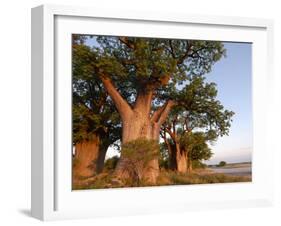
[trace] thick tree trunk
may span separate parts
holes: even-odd
[[[74,178],[80,179],[90,177],[97,173],[97,169],[101,170],[102,166],[101,164],[102,160],[103,154],[101,153],[99,148],[100,144],[100,140],[99,136],[94,135],[90,141],[83,141],[75,145],[75,154],[73,162],[73,174]],[[98,158],[100,158],[99,162]]]
[[[115,87],[112,82],[107,75],[102,74],[100,77],[106,90],[111,97],[119,113],[122,120],[122,145],[132,141],[142,138],[149,140],[154,140],[159,142],[160,128],[166,119],[174,103],[172,101],[168,101],[164,106],[160,108],[151,116],[151,104],[153,96],[153,84],[149,87],[142,87],[142,89],[138,90],[138,93],[135,104],[133,107],[129,105],[127,101],[122,97]],[[155,184],[159,173],[159,169],[158,158],[159,157],[155,158],[148,162],[143,171],[143,179],[151,184]],[[121,150],[121,156],[116,168],[115,172],[116,176],[122,179],[126,179],[130,177],[130,173],[128,171],[129,160],[123,157]]]
[[[102,147],[100,147],[98,154],[98,156],[96,162],[96,173],[101,173],[104,167],[105,158],[108,147],[109,146],[104,147],[103,145]]]
[[[159,175],[159,149],[153,151],[158,154],[154,156],[154,157],[148,164],[146,169],[145,170],[145,179],[151,184],[155,184]],[[151,132],[151,139],[159,144],[160,129],[159,125],[155,124],[152,123],[150,126],[152,131]]]
[[[181,173],[186,173],[187,171],[187,162],[186,153],[182,150],[180,150],[177,154],[177,171]]]
[[[171,145],[171,143],[169,147],[168,145],[169,153],[169,169],[175,171],[177,171],[177,153],[175,145]]]
[[[181,149],[180,148],[179,144],[177,143],[175,146],[174,144],[170,155],[170,169],[176,171],[180,173],[186,173],[187,171],[187,156],[185,151]]]
[[[144,113],[135,110],[134,112],[127,117],[125,117],[123,121],[122,136],[122,144],[125,144],[129,142],[134,141],[141,138],[144,138],[148,140],[155,140],[158,142],[159,137],[157,140],[153,136],[153,127],[148,116]],[[158,157],[155,157],[146,164],[142,170],[142,179],[151,184],[155,184],[159,174],[159,170]],[[129,169],[130,165],[130,160],[123,156],[121,150],[121,156],[116,168],[115,173],[118,177],[122,179],[126,179],[130,177]],[[147,156],[143,156],[144,160]],[[156,150],[158,154],[159,150]],[[151,153],[145,153],[148,155]]]

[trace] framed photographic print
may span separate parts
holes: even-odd
[[[268,176],[272,169],[272,152],[266,140],[267,128],[266,124],[270,103],[265,100],[271,95],[272,33],[272,21],[260,19],[183,15],[167,13],[123,12],[73,7],[45,5],[32,9],[32,216],[44,220],[136,214],[204,209],[270,205],[272,201],[272,178]]]

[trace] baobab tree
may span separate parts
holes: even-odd
[[[122,145],[132,142],[138,139],[145,139],[150,142],[151,141],[159,142],[160,128],[166,120],[172,108],[179,103],[174,99],[174,95],[181,86],[185,86],[185,82],[192,76],[201,75],[210,72],[212,65],[222,57],[226,53],[222,42],[210,41],[176,40],[149,38],[115,37],[100,36],[93,38],[92,54],[94,55],[92,62],[93,69],[93,76],[98,76],[101,80],[104,87],[114,103],[120,115],[122,123]],[[144,175],[144,178],[151,183],[155,183],[159,172],[158,158],[156,157],[147,163]],[[116,175],[121,178],[125,178],[129,177],[128,168],[128,157],[123,156],[121,150],[121,156],[116,168]],[[128,95],[122,95],[122,91],[126,93]]]
[[[186,132],[188,133],[184,133],[181,137],[180,144],[180,151],[186,155],[186,164],[184,168],[182,164],[178,169],[182,170],[178,172],[187,172],[191,173],[193,169],[193,165],[196,161],[196,163],[200,163],[202,160],[206,160],[210,159],[213,154],[210,147],[209,146],[208,142],[210,142],[210,138],[207,133],[201,132]]]
[[[72,86],[73,103],[72,107],[73,123],[73,144],[75,147],[75,153],[73,161],[73,175],[75,179],[80,179],[92,176],[102,171],[107,150],[110,145],[120,138],[121,128],[119,115],[116,111],[115,107],[108,95],[102,87],[101,81],[97,77],[93,77],[90,57],[91,53],[90,48],[84,44],[85,39],[83,36],[75,35],[73,37],[72,49],[73,51],[73,81]]]
[[[166,121],[162,126],[161,130],[161,134],[169,154],[170,166],[171,169],[182,173],[192,170],[192,161],[197,160],[206,160],[211,157],[211,151],[207,144],[215,141],[220,136],[228,135],[232,119],[234,112],[224,109],[223,105],[216,99],[217,95],[216,83],[206,83],[204,76],[193,76],[183,90],[177,92],[176,98],[178,101],[178,105],[174,108]]]

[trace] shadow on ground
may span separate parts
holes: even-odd
[[[29,209],[20,209],[17,211],[23,215],[30,217],[31,217],[31,210]]]

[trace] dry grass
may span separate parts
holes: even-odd
[[[160,174],[158,178],[156,186],[167,185],[182,185],[203,184],[223,183],[246,182],[251,182],[251,177],[247,176],[232,176],[220,173],[214,173],[206,169],[202,170],[196,170],[191,173],[179,173],[172,171],[161,170]],[[109,188],[132,187],[137,187],[152,186],[142,181],[137,185],[131,181],[122,181],[111,176],[111,173],[103,173],[94,177],[86,179],[87,180],[74,181],[73,190],[88,189],[96,189]]]
[[[176,185],[183,184],[185,185],[190,184],[203,184],[222,183],[243,182],[247,182],[251,181],[251,177],[239,176],[232,176],[220,173],[216,173],[206,172],[202,171],[196,171],[192,173],[179,174],[174,172],[170,172],[165,175],[170,180],[170,184],[178,184]]]

